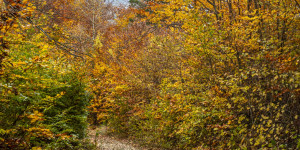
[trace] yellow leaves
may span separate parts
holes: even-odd
[[[32,147],[32,150],[42,150],[42,148],[40,147]]]
[[[54,137],[52,132],[48,129],[47,129],[40,127],[32,127],[25,130],[29,133],[29,136],[42,137],[48,138],[49,139]]]
[[[228,102],[227,106],[230,110],[231,107],[231,104],[229,103]]]
[[[238,119],[238,123],[241,124],[243,120],[244,121],[245,120],[245,116],[240,116]]]
[[[28,3],[28,6],[26,10],[29,12],[31,12],[31,13],[35,11],[36,7],[34,6],[30,3],[29,5]]]
[[[115,32],[106,46],[101,36],[96,38],[94,47],[107,55],[106,60],[102,60],[102,54],[94,54],[95,58],[92,65],[90,90],[95,93],[96,98],[92,100],[91,112],[96,114],[96,121],[108,119],[108,111],[117,111],[114,115],[120,118],[120,122],[126,125],[132,123],[122,120],[139,121],[148,125],[143,119],[148,121],[153,118],[162,125],[161,130],[165,131],[168,125],[179,125],[180,129],[174,129],[180,137],[193,134],[193,127],[202,124],[225,124],[233,128],[223,132],[217,127],[210,128],[216,131],[212,138],[217,139],[213,142],[204,138],[200,140],[213,143],[222,148],[222,142],[216,140],[223,139],[227,142],[238,142],[243,139],[241,143],[249,145],[248,137],[252,137],[250,146],[256,145],[255,149],[266,143],[273,134],[277,135],[276,130],[285,114],[282,104],[286,102],[283,97],[279,97],[280,103],[274,95],[273,87],[280,88],[289,86],[275,82],[283,77],[275,77],[274,82],[268,79],[279,73],[273,65],[277,60],[265,60],[264,56],[268,54],[273,56],[281,55],[276,48],[281,40],[279,36],[276,28],[283,29],[282,21],[277,24],[273,14],[267,14],[266,10],[255,9],[253,0],[248,12],[246,0],[233,3],[232,17],[228,5],[225,1],[214,1],[217,3],[218,19],[215,18],[213,5],[207,1],[201,0],[196,2],[177,0],[168,0],[163,2],[159,1],[148,1],[147,9],[137,12],[149,23],[153,23],[157,26],[167,25],[169,28],[163,28],[164,34],[171,34],[165,38],[154,38],[156,33],[145,43],[150,47],[136,47],[131,44],[132,40],[118,36],[119,32]],[[164,65],[180,67],[173,72],[167,72],[172,69],[166,69],[155,66],[156,62],[163,64],[163,58],[169,62],[175,58],[175,54],[182,55],[181,60]],[[136,118],[131,118],[119,111],[123,109],[131,109],[138,106],[149,107],[149,113],[139,111],[134,113]],[[126,26],[133,27],[136,22],[128,20],[140,18],[129,15],[119,20],[117,28],[123,27],[127,30]],[[277,62],[287,64],[295,61],[290,55]],[[163,54],[169,53],[178,49],[184,53],[172,53],[172,58],[164,58],[168,56]],[[273,6],[261,4],[272,13],[276,13],[280,10],[272,11]],[[191,113],[183,114],[188,110],[186,106],[190,108],[199,108]],[[238,148],[240,143],[228,144],[229,148]],[[154,87],[151,81],[152,77],[160,81]],[[169,26],[177,23],[183,24],[183,26]],[[230,135],[234,139],[227,139],[225,135]],[[134,34],[143,35],[143,30]],[[150,103],[158,98],[159,103]],[[188,126],[191,133],[183,129]],[[290,37],[296,39],[288,33],[286,38]],[[175,136],[172,132],[165,134]],[[118,59],[118,63],[110,63],[117,61],[112,59]],[[208,130],[207,137],[212,134]],[[298,115],[290,117],[297,119]],[[181,125],[179,120],[185,120]],[[135,32],[135,28],[128,32]],[[179,42],[173,39],[180,38]],[[227,117],[233,113],[232,118]],[[236,129],[239,133],[232,132]],[[146,71],[141,73],[144,67]],[[286,32],[291,33],[289,28]],[[136,37],[132,33],[130,36]],[[144,54],[149,52],[149,56]],[[136,64],[141,64],[141,67]]]
[[[115,90],[115,92],[120,93],[124,92],[128,87],[126,86],[128,85],[118,85],[114,88]]]
[[[48,103],[52,103],[57,99],[61,98],[65,93],[64,91],[59,92],[61,93],[55,94],[57,95],[53,97],[48,95],[44,98],[41,100]],[[42,85],[44,84],[41,84],[42,89],[43,88],[45,88],[47,87]]]
[[[275,121],[278,121],[280,117],[281,116],[283,115],[279,112],[276,114]]]
[[[26,4],[30,1],[28,0],[22,0],[23,5],[24,4]],[[33,4],[29,4],[27,5],[31,5]]]
[[[20,62],[14,62],[12,63],[16,66],[24,65],[28,63],[26,62],[22,62],[24,61]]]
[[[147,18],[149,20],[154,23],[158,23],[158,25],[166,24],[170,24],[182,21],[186,19],[187,19],[187,15],[186,11],[190,9],[188,9],[189,2],[184,1],[180,0],[176,0],[172,1],[164,1],[164,3],[159,3],[161,2],[150,4],[148,9],[151,9],[154,13],[155,14],[150,14],[147,12],[143,13]]]
[[[272,121],[273,120],[268,120],[267,123],[266,127],[271,127],[272,123],[271,125]]]
[[[112,49],[108,49],[109,54],[110,54],[115,60],[116,56]]]
[[[256,146],[260,144],[266,140],[266,137],[262,135],[259,135],[258,140],[257,138],[254,144],[254,146]]]
[[[14,28],[18,28],[19,26],[19,25],[15,23],[11,26]]]
[[[66,92],[62,91],[60,93],[56,95],[57,98],[61,98],[65,93]]]
[[[26,77],[21,75],[15,74],[13,74],[12,77],[12,79],[16,78],[21,79],[26,79],[24,80],[30,79]]]
[[[239,134],[243,134],[247,132],[247,128],[243,127],[239,132]]]
[[[103,45],[101,41],[103,37],[102,37],[100,33],[95,39],[94,41],[94,45],[93,46],[97,49],[101,49]]]
[[[251,21],[259,19],[259,16],[250,17],[248,16],[245,16],[241,17],[241,20]]]
[[[42,121],[43,120],[42,116],[43,118],[43,114],[37,111],[34,111],[33,114],[29,115],[28,118],[31,119],[31,123],[36,123],[38,121]]]
[[[54,48],[54,47],[49,45],[49,44],[44,43],[40,43],[42,44],[41,47],[42,51],[46,52],[49,51],[49,50]]]
[[[135,16],[136,14],[131,11],[129,12],[123,12],[125,13],[121,16],[120,17],[120,18],[115,20],[119,26],[120,25],[122,27],[126,27],[129,23],[130,25],[131,19],[135,18]]]
[[[61,133],[63,134],[58,134],[54,136],[61,138],[63,140],[64,140],[68,139],[72,136],[67,134],[67,133]]]

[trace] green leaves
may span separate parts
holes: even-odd
[[[80,66],[75,66],[79,63],[72,63],[70,58],[67,63],[68,56],[61,52],[56,50],[54,45],[48,43],[41,33],[36,33],[33,26],[28,26],[22,27],[23,22],[14,18],[20,26],[12,26],[13,30],[3,30],[1,25],[1,34],[5,34],[5,41],[9,41],[9,47],[1,48],[0,98],[1,101],[0,106],[0,149],[32,149],[49,148],[61,148],[66,149],[72,147],[80,146],[78,139],[84,137],[87,126],[87,113],[86,108],[89,102],[89,97],[86,95],[85,86],[82,79],[82,75],[79,70]],[[78,74],[73,70],[79,71]]]

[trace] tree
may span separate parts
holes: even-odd
[[[112,105],[116,108],[124,110],[124,112],[111,113],[112,122],[116,122],[115,130],[120,131],[131,129],[130,134],[136,135],[142,132],[151,135],[154,139],[158,138],[162,141],[169,141],[164,146],[170,149],[172,144],[177,143],[181,148],[194,147],[241,148],[284,147],[297,148],[298,139],[297,134],[299,130],[297,121],[299,110],[294,106],[299,106],[298,78],[299,66],[299,28],[296,24],[299,24],[299,6],[296,1],[225,0],[172,1],[144,1],[145,7],[130,8],[133,12],[137,13],[136,17],[129,15],[125,16],[119,23],[132,33],[130,37],[141,35],[136,29],[130,29],[131,26],[142,22],[146,24],[148,28],[163,31],[163,35],[172,35],[168,42],[162,37],[155,46],[148,46],[155,37],[161,37],[158,33],[152,32],[141,46],[131,45],[129,36],[122,37],[121,31],[113,34],[109,40],[114,42],[103,43],[103,48],[107,47],[111,62],[116,62],[109,65],[113,76],[123,77],[120,83],[127,86],[117,96],[120,101],[112,101]],[[141,83],[148,85],[155,83],[150,90],[137,90],[132,87]],[[176,52],[178,46],[181,50],[180,61],[174,55],[170,62],[167,52]],[[165,74],[165,70],[170,70],[177,63],[183,63],[174,68],[175,72],[179,69],[182,74]],[[152,134],[154,126],[159,126],[161,130],[155,130],[159,135]],[[172,113],[171,117],[163,116],[164,112]],[[122,128],[116,124],[126,124],[127,128]],[[182,119],[187,115],[191,115],[190,120]],[[116,89],[119,86],[113,86],[112,91]],[[173,110],[180,107],[185,110]],[[173,46],[165,47],[170,42]],[[187,132],[185,127],[192,128]],[[117,27],[112,31],[119,31]],[[162,119],[156,122],[155,118]],[[180,77],[185,82],[181,82]],[[175,96],[170,96],[171,92]],[[145,97],[140,95],[150,95]],[[135,61],[131,61],[134,57]]]
[[[26,1],[6,1],[6,6],[0,5],[7,9],[2,9],[0,26],[1,30],[1,40],[2,44],[0,48],[1,54],[0,102],[0,149],[22,149],[61,148],[66,149],[71,148],[89,147],[83,142],[79,142],[79,138],[83,138],[85,134],[83,129],[86,129],[86,107],[90,98],[85,94],[84,85],[81,74],[73,72],[81,68],[78,64],[70,63],[71,57],[55,47],[58,46],[46,40],[49,39],[45,33],[41,32],[32,26],[31,17],[35,15],[35,6],[30,3],[23,4]],[[46,17],[40,17],[40,26],[43,26],[43,21],[47,22]],[[72,118],[71,122],[68,118]]]

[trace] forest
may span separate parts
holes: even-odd
[[[88,127],[106,125],[109,133],[160,149],[300,149],[300,0],[130,0],[127,5],[117,5],[105,0],[0,0],[0,149],[30,149],[34,150],[49,149],[92,149],[96,148],[87,138]]]

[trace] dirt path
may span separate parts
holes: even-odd
[[[144,148],[142,148],[130,141],[125,139],[118,139],[114,137],[106,135],[106,127],[104,126],[99,128],[94,129],[90,128],[89,131],[89,137],[91,141],[92,142],[96,144],[97,148],[97,150],[147,150]]]

